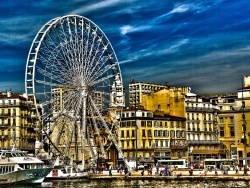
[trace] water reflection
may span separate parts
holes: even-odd
[[[163,181],[156,180],[158,181],[152,180],[94,180],[96,181],[84,182],[67,181],[57,182],[47,182],[37,186],[31,185],[14,186],[12,187],[19,188],[40,188],[44,187],[61,188],[92,188],[96,187],[101,188],[156,188],[154,187],[161,188],[166,188],[164,187],[173,188],[250,188],[249,183],[250,182],[240,181],[229,181],[225,182],[217,181],[218,182],[212,181],[207,182],[205,181],[192,181],[194,182],[185,181],[179,180],[181,181],[169,181],[161,180]]]

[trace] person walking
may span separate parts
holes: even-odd
[[[239,172],[239,168],[237,164],[235,167],[235,173],[238,174]]]
[[[244,171],[243,176],[249,175],[247,173],[247,168],[245,164],[243,169]]]
[[[113,168],[111,164],[109,167],[109,176],[112,176],[112,170]]]
[[[141,173],[142,176],[144,176],[144,168]]]

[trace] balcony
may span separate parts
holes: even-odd
[[[212,108],[210,108],[196,107],[186,107],[186,112],[212,112],[216,110]]]
[[[194,119],[187,119],[186,122],[189,123],[195,123],[200,124],[200,120]]]
[[[214,121],[213,120],[205,119],[204,118],[203,123],[214,123]]]
[[[220,141],[212,140],[187,140],[188,145],[207,145],[205,144],[210,145],[215,145],[220,144]]]
[[[171,150],[187,150],[188,148],[188,146],[186,145],[171,145]]]

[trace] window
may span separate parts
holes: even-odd
[[[158,137],[161,137],[161,131],[158,131]]]
[[[243,156],[243,152],[242,151],[238,151],[238,156],[241,157]]]
[[[122,129],[121,134],[122,139],[124,136],[124,131]]]
[[[130,127],[130,121],[127,121],[127,127]]]
[[[168,141],[166,139],[165,144],[165,146],[168,147]]]
[[[148,137],[152,137],[151,130],[148,130]]]
[[[174,137],[175,137],[175,131],[171,130],[170,133],[171,138]]]
[[[142,137],[146,137],[146,134],[145,129],[142,129]]]
[[[230,123],[234,123],[234,117],[230,117]]]
[[[208,119],[211,120],[211,114],[208,114]]]
[[[176,121],[176,128],[180,128],[179,123],[179,121]]]
[[[182,131],[182,138],[186,138],[186,136],[185,131]]]
[[[220,117],[219,120],[220,123],[224,123],[224,121],[223,117]]]
[[[125,136],[129,137],[129,130],[127,130],[127,135]]]
[[[149,141],[149,147],[153,146],[152,145],[152,141]]]
[[[135,130],[132,130],[132,137],[135,137]]]
[[[160,141],[161,145],[162,148],[164,146],[163,141]]]
[[[158,122],[156,120],[154,123],[154,127],[158,127]]]
[[[160,127],[162,127],[162,122],[160,122]]]
[[[146,121],[141,121],[141,126],[145,127],[146,125]]]
[[[180,131],[177,130],[176,133],[176,137],[179,138],[180,138]]]
[[[16,109],[13,109],[13,116],[16,116]]]
[[[168,127],[168,123],[166,121],[165,123],[165,127]]]
[[[157,130],[154,131],[154,136],[157,137]]]
[[[152,127],[152,122],[151,121],[147,121],[147,126]]]
[[[174,128],[174,122],[172,120],[170,123],[170,128]]]
[[[230,136],[232,137],[236,136],[235,135],[234,127],[230,127]]]
[[[224,137],[224,127],[220,127],[220,137]]]

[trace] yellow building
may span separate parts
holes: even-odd
[[[235,128],[235,143],[232,147],[233,155],[235,155],[238,159],[240,164],[244,165],[246,161],[247,162],[249,166],[250,162],[250,146],[249,148],[250,142],[250,113],[250,86],[246,85],[242,89],[238,89],[238,98],[235,102],[236,105],[235,110],[234,116]]]
[[[185,117],[185,94],[189,93],[190,88],[188,87],[176,87],[164,85],[157,84],[153,84],[141,82],[137,82],[135,83],[133,82],[129,84],[129,101],[130,106],[134,106],[136,104],[144,107],[144,109],[151,110],[155,114],[164,115],[164,114],[181,117]]]
[[[125,157],[130,161],[135,161],[136,156],[139,162],[153,163],[160,159],[168,159],[187,158],[187,149],[185,129],[185,118],[166,115],[164,116],[160,116],[154,115],[152,111],[146,110],[142,108],[128,108],[123,110],[121,123],[119,133],[120,144],[124,153]]]
[[[236,95],[218,97],[217,101],[218,115],[217,121],[218,123],[218,133],[219,139],[222,145],[220,149],[224,152],[221,155],[222,158],[236,158],[234,149],[233,151],[231,146],[235,144],[235,133],[236,129],[235,124],[235,120],[234,116],[236,111],[235,110],[235,100],[237,99],[237,95],[235,94]]]
[[[35,149],[35,143],[37,135],[36,128],[37,128],[36,123],[36,117],[35,113],[34,108],[29,108],[33,105],[28,103],[24,95],[20,94],[15,94],[10,91],[5,92],[7,93],[1,93],[0,96],[0,135],[1,135],[0,140],[0,145],[2,149],[9,149],[13,147],[13,144],[15,144],[16,148],[34,153]]]

